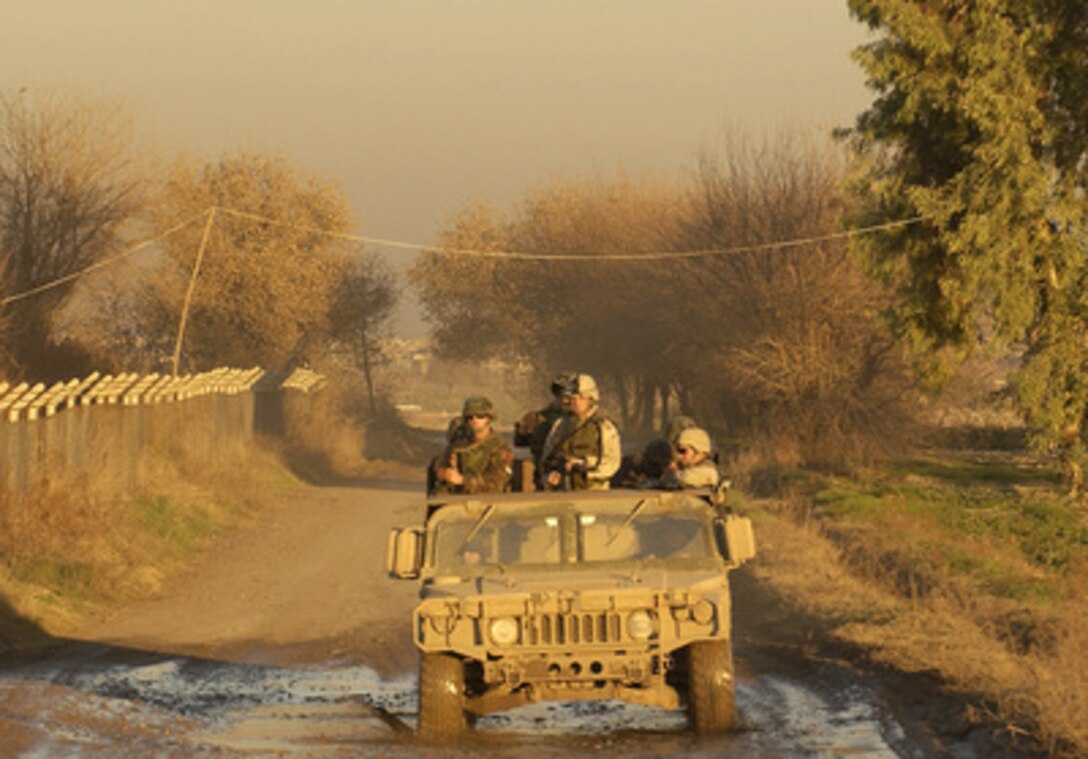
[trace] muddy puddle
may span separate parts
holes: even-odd
[[[18,735],[3,754],[31,757],[145,755],[168,756],[315,756],[386,755],[586,756],[603,752],[632,756],[806,756],[837,757],[926,756],[930,753],[913,745],[870,689],[832,666],[809,668],[802,680],[775,674],[754,675],[738,681],[739,730],[727,735],[699,740],[688,731],[684,714],[614,702],[542,703],[479,719],[475,735],[456,746],[426,747],[414,739],[417,704],[415,675],[384,679],[366,666],[343,664],[286,667],[239,664],[209,660],[90,648],[40,662],[26,662],[0,670],[0,734]]]

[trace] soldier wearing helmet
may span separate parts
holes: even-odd
[[[619,468],[621,455],[619,434],[614,424],[599,409],[599,391],[595,380],[588,374],[576,374],[566,388],[569,395],[569,412],[554,423],[545,442],[542,455],[542,468],[546,486],[553,490],[566,486],[572,489],[607,489],[611,478]]]
[[[619,470],[613,478],[612,483],[613,487],[628,487],[641,488],[658,486],[670,465],[676,461],[676,445],[681,432],[698,426],[692,417],[680,415],[670,419],[662,436],[650,440],[642,451],[624,456]],[[711,453],[711,457],[716,461],[715,455]]]
[[[700,427],[688,427],[678,433],[675,444],[675,459],[666,469],[661,479],[662,486],[678,488],[693,487],[716,487],[720,480],[720,473],[712,456],[712,448],[709,434]]]
[[[526,413],[516,424],[514,434],[514,445],[529,447],[536,471],[540,469],[541,457],[547,437],[555,422],[569,410],[569,397],[568,388],[575,372],[561,372],[551,382],[552,401],[544,408]]]
[[[445,493],[468,493],[501,492],[508,489],[512,471],[512,455],[506,440],[492,426],[496,417],[493,405],[487,397],[475,396],[465,400],[462,411],[460,431],[450,437],[449,443],[442,455],[433,461],[428,473],[428,494]]]

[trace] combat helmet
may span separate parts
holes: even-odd
[[[564,371],[556,374],[551,383],[550,388],[553,395],[557,395],[562,393],[569,392],[569,387],[573,379],[578,373],[571,371]]]
[[[666,439],[675,446],[681,433],[685,430],[699,427],[692,417],[680,415],[672,418],[666,428],[665,435]]]
[[[677,446],[685,446],[694,450],[699,453],[709,454],[711,450],[711,443],[709,435],[705,430],[697,427],[692,427],[682,430],[677,439]]]
[[[567,387],[570,394],[588,398],[595,402],[599,402],[600,398],[599,390],[596,382],[593,377],[587,374],[579,373],[573,375]]]
[[[462,413],[462,417],[467,419],[472,416],[488,416],[493,422],[496,418],[494,407],[490,399],[485,396],[473,396],[466,399],[463,405]]]

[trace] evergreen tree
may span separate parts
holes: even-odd
[[[1020,405],[1039,449],[1061,451],[1073,489],[1080,487],[1086,454],[1084,421],[1088,406],[1088,275],[1086,268],[1085,181],[1088,128],[1088,5],[1079,0],[848,0],[852,13],[876,33],[874,41],[854,53],[878,96],[848,134],[857,160],[857,188],[865,223],[920,216],[921,222],[857,242],[874,272],[900,294],[892,313],[898,335],[910,346],[930,379],[939,380],[947,358],[987,344],[1017,348],[1024,357],[1015,384]]]

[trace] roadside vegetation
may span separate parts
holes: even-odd
[[[274,454],[251,447],[221,458],[214,466],[202,461],[199,466],[176,456],[156,456],[145,463],[144,481],[135,491],[101,476],[81,489],[62,491],[42,486],[5,505],[0,515],[0,598],[0,650],[38,644],[66,633],[86,614],[102,607],[157,595],[166,576],[192,561],[226,530],[244,526],[298,481]]]
[[[890,461],[847,476],[799,470],[782,474],[775,497],[749,502],[763,551],[755,570],[794,604],[824,621],[832,638],[857,646],[871,660],[905,671],[936,673],[948,689],[962,693],[971,706],[960,716],[964,732],[974,727],[995,731],[1003,742],[1060,756],[1083,755],[1088,748],[1088,525],[1082,507],[1063,492],[1060,464],[1020,453],[934,450],[925,455]]]

